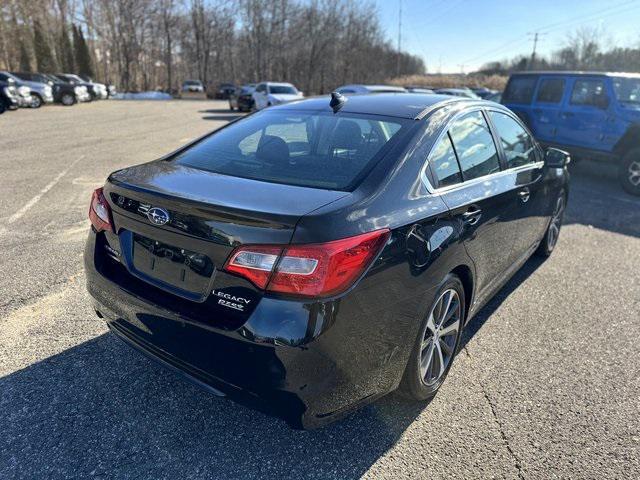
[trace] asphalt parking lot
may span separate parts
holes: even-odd
[[[54,106],[0,115],[0,478],[331,478],[640,478],[640,200],[622,192],[610,170],[584,162],[574,166],[568,211],[557,250],[546,263],[533,258],[468,326],[461,351],[442,390],[429,405],[409,403],[392,394],[342,421],[318,431],[292,431],[282,422],[202,391],[148,360],[113,337],[91,309],[84,286],[81,254],[88,226],[87,209],[91,192],[115,169],[153,159],[234,118],[224,102],[202,101],[139,102],[106,101],[67,108]]]

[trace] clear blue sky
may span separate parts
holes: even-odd
[[[402,0],[402,48],[423,58],[430,72],[460,72],[462,63],[466,72],[474,70],[486,62],[531,53],[534,40],[526,34],[537,30],[547,35],[541,36],[537,53],[546,54],[563,46],[568,34],[584,26],[601,28],[605,33],[604,39],[618,46],[640,46],[640,0]],[[381,21],[388,38],[396,44],[398,33],[398,5],[400,0],[375,0]]]

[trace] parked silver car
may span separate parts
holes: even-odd
[[[17,103],[19,107],[38,107],[41,105],[33,105],[32,90],[28,84],[20,79],[12,75],[8,72],[1,71],[0,74],[0,81],[14,83],[17,91]]]
[[[6,80],[5,77],[12,78],[19,84],[25,85],[30,88],[31,92],[30,105],[33,108],[38,108],[44,104],[49,103],[53,103],[54,100],[52,88],[49,84],[40,82],[26,80],[16,76],[9,72],[0,72],[0,77]]]

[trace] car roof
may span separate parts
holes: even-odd
[[[556,75],[561,76],[566,76],[570,75],[575,76],[594,76],[619,77],[640,78],[640,73],[618,72],[609,72],[587,71],[529,71],[525,72],[515,72],[510,75],[513,76],[538,76],[543,75],[548,76],[552,76]]]
[[[436,106],[457,102],[483,102],[478,100],[434,94],[397,93],[382,93],[374,95],[358,95],[348,96],[346,102],[340,109],[340,113],[370,114],[411,119],[422,118],[424,112]],[[315,111],[331,111],[329,96],[320,96],[292,102],[278,106],[270,107],[270,110]]]
[[[387,92],[391,90],[399,92],[406,92],[406,88],[393,85],[387,85],[377,84],[373,85],[363,84],[346,84],[348,85],[343,85],[337,88],[338,89],[352,88],[356,89],[360,89],[372,92],[380,91],[383,90]]]

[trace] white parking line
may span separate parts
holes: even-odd
[[[75,160],[64,170],[57,175],[52,181],[39,191],[37,195],[32,198],[19,210],[7,219],[7,224],[11,224],[18,220],[27,213],[29,209],[33,207],[42,197],[44,195],[52,188],[68,173],[71,168],[83,158],[82,155]]]

